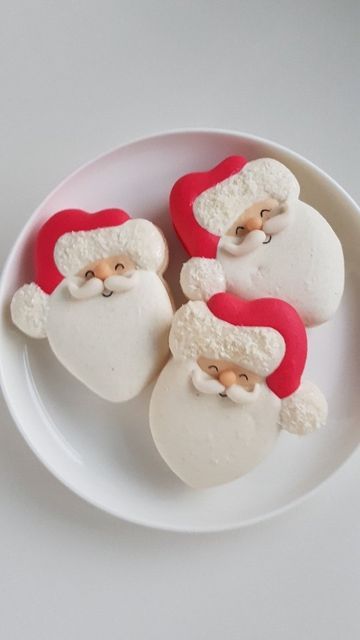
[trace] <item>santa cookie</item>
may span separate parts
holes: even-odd
[[[294,175],[282,164],[274,159],[262,158],[247,163],[246,158],[234,156],[228,158],[208,172],[190,174],[178,179],[171,192],[170,207],[174,226],[185,248],[191,256],[205,258],[208,282],[213,278],[214,259],[218,260],[224,272],[227,284],[227,290],[249,300],[264,297],[277,297],[289,302],[297,311],[307,327],[317,325],[328,320],[335,312],[340,302],[344,284],[344,265],[341,244],[326,220],[311,206],[299,200],[300,187]],[[196,272],[199,267],[199,260],[192,259],[192,269]],[[200,260],[202,272],[205,271],[204,260]]]
[[[208,301],[190,301],[175,313],[170,334],[170,347],[173,357],[164,368],[158,379],[151,398],[150,413],[151,431],[158,451],[175,474],[191,487],[204,488],[232,481],[254,468],[272,450],[281,429],[301,435],[314,431],[325,423],[327,414],[327,403],[319,389],[310,382],[301,382],[307,351],[306,331],[302,322],[295,310],[285,302],[272,298],[245,301],[229,293],[214,294]]]
[[[173,313],[172,305],[162,275],[167,265],[168,253],[165,239],[157,227],[147,220],[130,218],[123,210],[109,209],[92,214],[77,210],[64,210],[53,215],[42,227],[37,236],[35,252],[36,279],[34,283],[24,285],[14,295],[11,304],[11,314],[14,324],[30,337],[47,338],[54,353],[67,370],[93,391],[105,399],[116,402],[126,401],[140,393],[162,368],[168,356],[168,335]]]

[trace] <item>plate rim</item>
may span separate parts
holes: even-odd
[[[167,521],[147,519],[125,515],[91,497],[72,483],[41,454],[23,427],[9,394],[4,367],[0,358],[0,384],[8,410],[18,430],[35,456],[56,479],[69,490],[88,504],[122,521],[152,529],[174,533],[201,534],[233,531],[267,521],[286,512],[299,505],[319,491],[348,463],[360,447],[359,443],[330,474],[319,482],[316,486],[284,505],[261,515],[239,521],[226,524],[186,525],[173,525]],[[144,142],[172,136],[195,134],[226,135],[259,143],[268,144],[305,164],[333,185],[348,202],[351,207],[360,215],[360,207],[348,192],[333,178],[313,162],[292,149],[269,139],[249,133],[232,129],[204,127],[185,127],[156,132],[146,135],[138,136],[97,155],[93,158],[83,163],[68,174],[56,184],[32,212],[8,251],[2,270],[0,281],[0,301],[3,302],[3,291],[10,260],[25,237],[32,222],[49,199],[69,181],[92,165],[117,152]]]

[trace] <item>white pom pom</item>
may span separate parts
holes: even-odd
[[[13,323],[23,332],[33,338],[42,338],[46,337],[46,326],[49,307],[49,296],[35,283],[25,285],[16,291],[12,299],[10,309]]]
[[[185,295],[191,300],[208,300],[213,294],[226,291],[226,283],[224,271],[220,263],[216,259],[196,258],[192,258],[183,265],[180,276],[180,284]]]
[[[290,432],[299,435],[304,435],[312,432],[318,429],[326,423],[328,410],[327,401],[317,386],[310,382],[305,381],[295,393],[286,398],[282,402],[280,416],[280,426]]]

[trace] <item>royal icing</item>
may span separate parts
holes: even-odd
[[[271,241],[260,245],[253,251],[239,257],[234,257],[219,244],[217,254],[217,258],[223,269],[227,284],[227,289],[235,294],[250,300],[263,297],[277,297],[285,300],[297,310],[304,323],[308,326],[318,325],[332,317],[338,306],[343,292],[344,282],[344,270],[342,250],[340,242],[325,219],[314,209],[300,200],[290,206],[294,209],[289,226],[272,236]]]
[[[264,376],[274,371],[283,359],[285,351],[285,342],[279,331],[255,326],[251,327],[234,326],[215,317],[205,302],[197,302],[190,302],[180,308],[177,313],[170,332],[169,342],[171,351],[175,357],[195,359],[201,355],[219,359],[226,357],[237,362],[241,362],[244,367],[253,368]],[[220,298],[219,306],[225,305],[229,298],[228,294],[223,294]],[[216,305],[215,296],[209,300]]]
[[[92,214],[76,210],[68,210],[57,213],[45,223],[39,233],[36,246],[36,282],[24,285],[14,294],[11,304],[11,313],[14,324],[29,336],[39,338],[47,337],[53,352],[66,369],[93,391],[109,401],[118,402],[126,401],[138,394],[157,374],[168,357],[168,335],[173,313],[172,303],[162,276],[167,263],[167,245],[161,232],[149,221],[139,219],[133,220],[123,211],[111,209]]]
[[[203,192],[196,198],[193,204],[194,215],[199,225],[217,236],[223,235],[238,217],[241,212],[247,209],[256,202],[275,197],[280,202],[284,202],[298,198],[300,190],[299,185],[294,175],[281,163],[273,159],[265,158],[246,163],[242,170]]]
[[[150,420],[151,432],[158,451],[173,472],[184,482],[194,488],[206,488],[232,481],[249,471],[259,463],[271,450],[277,439],[279,432],[277,421],[281,401],[262,384],[260,394],[253,403],[240,405],[218,395],[200,393],[189,383],[192,367],[192,362],[172,360],[165,366],[158,379],[151,399],[150,410]]]
[[[105,300],[100,294],[82,301],[73,300],[68,290],[66,281],[60,284],[50,298],[47,332],[49,343],[58,360],[77,378],[93,391],[109,401],[120,402],[127,400],[139,394],[162,368],[168,356],[168,334],[173,312],[171,303],[164,285],[156,273],[142,270],[137,271],[137,283],[130,291],[115,294]]]
[[[299,185],[294,175],[283,165],[276,160],[265,158],[248,162],[243,158],[230,157],[208,172],[192,174],[180,178],[174,186],[170,198],[170,209],[175,228],[183,244],[191,256],[218,260],[222,268],[222,274],[214,268],[214,280],[225,279],[226,289],[248,300],[264,297],[279,297],[294,306],[307,326],[312,326],[323,323],[334,314],[340,302],[344,285],[344,264],[341,244],[328,223],[315,209],[299,200]],[[211,294],[211,277],[207,277],[207,287]]]
[[[295,310],[285,302],[275,299],[261,299],[249,302],[228,293],[220,293],[212,296],[206,301],[191,301],[181,307],[174,315],[169,341],[173,357],[165,367],[155,385],[150,406],[150,425],[154,441],[161,456],[178,477],[191,487],[204,488],[234,480],[255,467],[271,450],[281,429],[300,434],[310,433],[326,422],[327,404],[319,389],[311,383],[300,383],[305,364],[307,345],[305,328]]]

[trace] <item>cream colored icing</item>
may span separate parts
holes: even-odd
[[[150,427],[155,444],[160,454],[171,469],[182,481],[194,488],[204,488],[226,483],[238,478],[252,469],[270,452],[276,441],[279,433],[278,420],[281,402],[264,384],[259,385],[261,390],[256,400],[250,404],[238,404],[217,395],[207,395],[197,392],[191,382],[191,374],[195,363],[189,360],[181,361],[172,358],[161,372],[153,392],[150,405]]]
[[[280,202],[291,201],[298,198],[300,190],[299,185],[294,175],[282,163],[270,158],[261,158],[247,163],[242,170],[203,192],[194,200],[193,209],[195,218],[200,225],[212,233],[219,236],[224,234],[239,216],[243,212],[257,201],[273,198]]]
[[[192,258],[183,264],[180,274],[180,285],[185,295],[191,300],[207,300],[214,294],[226,291],[226,283],[224,271],[219,261],[202,258]]]
[[[47,334],[51,348],[61,363],[77,378],[93,391],[109,401],[118,402],[126,401],[140,393],[145,386],[154,378],[166,361],[168,354],[168,335],[173,312],[172,306],[163,281],[153,272],[139,271],[139,280],[134,289],[121,293],[115,293],[109,298],[98,296],[85,300],[74,300],[69,293],[66,282],[62,282],[50,296]]]
[[[340,302],[344,286],[344,262],[342,248],[340,242],[329,224],[314,208],[300,201],[290,205],[295,209],[292,213],[291,220],[285,229],[273,236],[268,244],[262,245],[252,252],[239,257],[231,256],[219,246],[217,257],[224,269],[228,291],[250,300],[263,297],[276,297],[285,300],[295,308],[307,326],[318,325],[328,320],[335,312]]]
[[[328,411],[327,401],[318,387],[310,381],[304,381],[295,393],[284,399],[282,402],[279,423],[281,427],[290,432],[297,435],[305,435],[321,428],[326,422]]]
[[[274,329],[267,327],[248,327],[236,326],[215,317],[210,311],[205,303],[201,301],[189,302],[179,309],[175,314],[170,333],[169,341],[171,352],[175,357],[196,359],[200,355],[205,355],[210,358],[220,359],[224,358],[238,362],[243,366],[263,376],[268,375],[278,367],[285,353],[285,343],[281,334]]]
[[[222,266],[218,260],[205,258],[193,257],[183,264],[180,275],[180,284],[185,296],[191,300],[207,300],[214,294],[226,291],[226,282],[224,270]]]
[[[77,273],[85,266],[104,257],[114,256],[120,253],[126,253],[141,268],[156,271],[162,270],[167,254],[167,247],[162,233],[154,224],[147,220],[141,219],[131,219],[116,227],[107,227],[91,230],[66,233],[59,238],[55,246],[54,258],[59,271],[66,276]]]
[[[46,327],[49,308],[49,297],[39,286],[34,283],[24,285],[16,291],[12,299],[10,307],[11,317],[14,324],[23,332],[29,336],[35,338],[42,338],[46,337]]]

